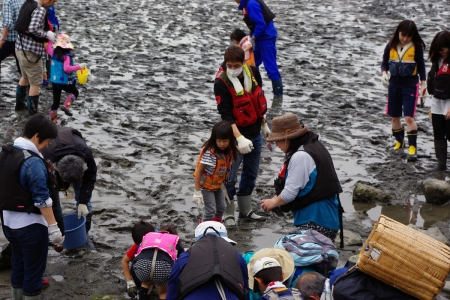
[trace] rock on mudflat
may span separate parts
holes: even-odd
[[[369,185],[361,183],[357,183],[353,191],[353,202],[373,203],[374,202],[389,202],[390,198],[390,196],[383,191],[379,189]]]
[[[347,230],[344,229],[344,245],[347,246],[358,246],[363,244],[362,241],[362,239],[360,235],[351,231]],[[339,231],[335,240],[335,244],[339,245],[340,243],[340,233]]]
[[[426,200],[427,203],[434,204],[444,204],[450,200],[450,185],[448,182],[441,180],[428,178],[423,181],[423,189]]]
[[[422,233],[442,243],[447,244],[448,242],[448,240],[437,227],[433,227],[428,229],[422,229],[418,228],[414,225],[412,224],[410,224],[407,226],[417,230]]]

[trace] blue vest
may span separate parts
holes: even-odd
[[[51,77],[50,78],[50,82],[57,84],[61,84],[66,85],[75,83],[75,79],[73,75],[73,71],[71,74],[64,73],[64,60],[60,61],[53,56],[51,59],[51,66],[50,73]],[[64,55],[66,55],[70,57],[71,65],[73,65],[73,59],[72,54],[68,53]]]

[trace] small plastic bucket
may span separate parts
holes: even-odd
[[[78,248],[82,246],[86,243],[87,239],[86,228],[85,224],[87,219],[82,215],[80,219],[78,219],[78,214],[74,214],[69,214],[64,216],[65,238],[63,244],[64,248],[70,250]]]
[[[89,72],[87,68],[83,69],[77,70],[77,74],[78,82],[83,85],[87,83]]]

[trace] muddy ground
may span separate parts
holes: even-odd
[[[90,73],[88,85],[80,87],[80,96],[73,106],[74,117],[59,116],[61,125],[75,127],[82,132],[93,151],[99,168],[98,180],[93,197],[94,217],[91,235],[97,246],[93,251],[50,252],[45,276],[50,279],[50,287],[43,291],[42,299],[88,299],[95,294],[111,294],[127,297],[120,262],[132,241],[130,232],[133,224],[142,217],[157,226],[175,222],[184,244],[190,245],[200,212],[192,202],[193,181],[192,174],[202,142],[208,138],[213,124],[219,120],[213,95],[213,80],[226,48],[230,43],[228,36],[236,28],[246,29],[236,3],[230,0],[210,1],[190,0],[154,1],[83,1],[65,0],[55,4],[62,32],[69,34],[75,46],[76,62],[87,62]],[[394,141],[390,134],[390,119],[384,114],[386,89],[380,83],[380,65],[383,49],[400,21],[405,18],[413,19],[420,29],[421,35],[428,47],[437,31],[448,29],[449,1],[347,0],[282,1],[266,0],[276,15],[278,61],[283,79],[285,95],[281,103],[272,103],[271,83],[262,66],[261,72],[272,116],[290,112],[296,113],[311,130],[317,132],[331,153],[344,190],[341,197],[346,212],[344,216],[345,228],[367,237],[381,212],[406,224],[411,223],[424,228],[436,225],[448,236],[449,206],[435,207],[425,204],[420,182],[427,177],[447,178],[447,174],[430,174],[425,170],[435,163],[432,141],[432,126],[427,114],[430,100],[416,113],[419,130],[418,147],[419,161],[407,164],[405,154],[393,153],[390,149]],[[237,228],[228,234],[238,242],[237,248],[242,252],[272,246],[279,237],[292,231],[293,218],[268,215],[267,221],[258,223],[240,221]],[[28,118],[25,112],[14,112],[15,86],[18,78],[12,58],[2,62],[0,90],[0,143],[6,143],[21,135],[23,126]],[[254,207],[259,209],[259,200],[273,195],[273,181],[283,160],[282,151],[269,152],[264,145],[259,176],[253,198]],[[351,203],[352,191],[356,181],[368,182],[390,193],[394,199],[390,205],[373,204],[365,205]],[[0,273],[0,298],[9,298],[8,270]],[[52,100],[51,91],[42,89],[40,111],[47,112]],[[340,265],[360,249],[355,246],[340,250]],[[71,213],[74,207],[73,196],[62,196],[65,213]]]

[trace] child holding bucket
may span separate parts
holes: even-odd
[[[168,282],[173,265],[176,259],[180,256],[184,249],[180,242],[176,228],[171,225],[167,226],[162,226],[159,232],[148,232],[142,239],[142,241],[137,249],[136,254],[133,260],[131,273],[135,281],[141,282],[141,286],[138,290],[138,299],[149,300],[149,294],[152,290],[152,286],[156,285],[158,291],[159,299],[165,299],[168,291]]]
[[[51,58],[51,67],[50,71],[51,75],[50,82],[52,83],[53,97],[53,103],[49,112],[49,116],[52,121],[57,122],[57,110],[60,104],[60,100],[62,91],[69,93],[62,107],[60,107],[66,115],[71,116],[70,107],[72,103],[76,100],[79,94],[76,84],[76,79],[73,73],[82,69],[86,69],[86,64],[84,63],[74,65],[73,56],[71,52],[74,48],[73,44],[70,41],[70,37],[66,34],[58,34],[55,45],[50,40],[47,47],[47,51]]]
[[[226,208],[225,194],[222,191],[222,185],[229,173],[233,159],[237,156],[237,149],[235,145],[235,138],[233,134],[233,130],[230,123],[226,121],[222,121],[215,124],[212,130],[210,138],[204,144],[197,161],[196,169],[194,174],[195,180],[195,188],[193,198],[193,202],[199,206],[204,205],[204,212],[202,221],[214,221],[221,222],[223,214]]]

